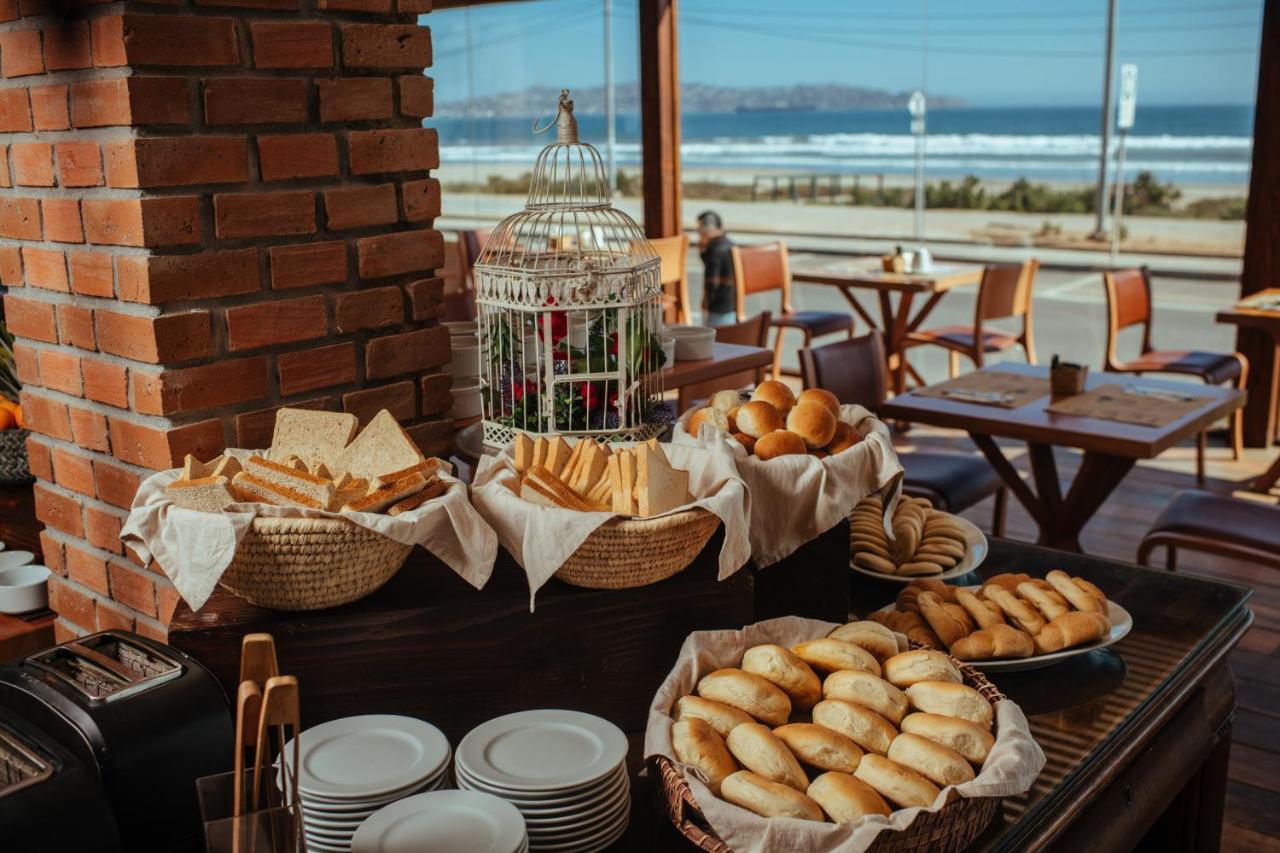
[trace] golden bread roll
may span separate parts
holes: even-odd
[[[1003,613],[997,606],[987,603],[969,590],[961,588],[957,588],[955,593],[956,597],[956,603],[963,607],[980,629],[999,624],[1005,624]]]
[[[963,680],[961,674],[945,653],[928,649],[918,649],[901,653],[887,660],[883,667],[883,677],[894,686],[904,688],[920,681],[951,681],[960,684]]]
[[[787,455],[801,455],[807,452],[803,440],[798,436],[788,431],[780,429],[756,440],[754,452],[757,457],[763,460],[768,460]]]
[[[770,781],[750,771],[739,771],[724,779],[721,788],[722,799],[767,818],[787,817],[805,820],[823,821],[823,813],[819,805],[807,796],[788,786]]]
[[[742,710],[699,696],[688,695],[680,698],[675,704],[673,716],[675,720],[700,719],[706,722],[723,738],[736,726],[742,723],[753,722],[753,718]]]
[[[992,585],[1001,587],[1013,594],[1016,590],[1017,586],[1021,583],[1031,580],[1030,575],[1023,573],[1001,573],[988,578],[984,581],[983,588],[984,593],[987,586]]]
[[[710,407],[718,409],[724,412],[728,415],[741,404],[740,396],[738,391],[730,389],[716,391],[709,399],[707,405]]]
[[[823,406],[829,410],[834,417],[839,418],[840,402],[834,393],[822,388],[811,388],[802,391],[796,398],[795,407],[808,403],[815,403]]]
[[[853,426],[843,422],[838,422],[832,439],[826,447],[827,453],[834,455],[852,447],[861,442],[863,438]]]
[[[782,689],[791,699],[792,707],[807,710],[823,697],[821,681],[805,661],[789,649],[776,644],[765,644],[750,648],[744,654],[741,667],[744,671],[758,675]]]
[[[754,401],[742,405],[735,414],[735,421],[738,431],[758,439],[772,432],[783,429],[784,425],[783,419],[773,407],[766,402]]]
[[[861,647],[871,653],[880,662],[898,653],[897,639],[891,630],[882,625],[868,620],[847,623],[835,629],[829,634],[830,638],[850,642]]]
[[[1107,617],[1095,612],[1071,611],[1052,620],[1035,636],[1035,646],[1041,653],[1051,653],[1075,646],[1096,641],[1108,635],[1110,631],[1110,622]]]
[[[971,632],[972,626],[958,616],[951,608],[956,606],[963,614],[963,608],[945,602],[932,592],[923,592],[918,596],[917,601],[924,619],[946,647],[950,648],[954,643]]]
[[[690,718],[673,723],[671,733],[674,755],[680,762],[692,766],[701,772],[711,790],[719,796],[722,780],[738,769],[723,740],[708,723],[700,719]]]
[[[736,423],[736,418],[741,406],[741,402],[727,411],[730,427],[730,432],[739,432]]]
[[[844,736],[855,742],[864,752],[886,754],[890,744],[898,732],[890,722],[866,706],[840,700],[831,699],[820,702],[812,708],[812,718],[814,723]]]
[[[881,675],[881,666],[871,653],[854,643],[829,637],[803,642],[793,647],[792,651],[813,668],[826,672],[833,672],[841,670],[861,670],[877,675]]]
[[[727,432],[729,428],[729,422],[726,413],[719,409],[711,407],[706,407],[695,411],[688,421],[687,430],[692,436],[697,436],[703,423],[711,424],[718,430]]]
[[[916,772],[878,755],[866,755],[854,775],[858,779],[869,785],[890,802],[904,808],[916,806],[927,807],[933,803],[940,791],[933,783]]]
[[[906,693],[912,706],[918,710],[933,714],[938,714],[977,723],[989,729],[993,722],[993,710],[991,704],[976,690],[966,685],[949,682],[919,682],[907,688]]]
[[[809,450],[824,448],[834,437],[838,421],[828,408],[819,403],[798,403],[786,417],[786,429],[800,436]]]
[[[1047,621],[1051,621],[1061,615],[1071,612],[1072,608],[1067,599],[1046,584],[1043,586],[1033,581],[1018,584],[1017,593],[1038,609]]]
[[[887,758],[918,773],[941,787],[960,784],[974,779],[975,775],[972,768],[964,757],[947,747],[915,734],[902,733],[891,744]]]
[[[864,705],[884,717],[896,726],[909,710],[907,694],[884,679],[866,672],[853,670],[844,670],[830,674],[823,684],[823,697],[829,699],[837,699]]]
[[[939,580],[928,578],[922,578],[912,582],[911,586],[916,587],[923,592],[930,592],[937,596],[944,602],[955,603],[957,594],[959,588]]]
[[[920,736],[951,749],[975,766],[982,766],[994,745],[995,739],[987,729],[975,723],[947,716],[922,712],[915,712],[907,716],[902,723],[902,732]]]
[[[832,822],[853,822],[872,814],[889,815],[892,809],[877,792],[863,781],[843,772],[827,772],[816,777],[808,788],[807,795],[817,803]]]
[[[1000,608],[1013,624],[1029,634],[1037,635],[1044,626],[1045,622],[1037,610],[1025,601],[1001,586],[988,584],[983,588],[988,598]]]
[[[784,784],[803,792],[807,788],[808,780],[796,757],[783,742],[766,727],[758,723],[745,723],[733,729],[726,740],[729,752],[744,767],[772,781]]]
[[[761,677],[738,669],[726,668],[712,672],[701,679],[696,688],[699,696],[736,708],[772,726],[782,725],[787,721],[791,711],[790,699],[785,692]]]
[[[1096,612],[1106,615],[1107,609],[1105,602],[1091,594],[1080,584],[1061,570],[1053,570],[1046,574],[1046,581],[1077,610],[1088,612]]]
[[[805,723],[793,723],[774,729],[774,733],[802,763],[822,770],[853,773],[864,752],[850,738],[817,724]]]
[[[1100,588],[1081,577],[1073,577],[1072,580],[1082,589],[1088,594],[1095,598],[1099,601],[1105,603],[1107,598]]]
[[[751,396],[751,400],[765,402],[772,406],[781,417],[785,418],[795,404],[796,398],[790,387],[781,381],[773,380],[766,380],[758,384]]]
[[[953,656],[964,661],[1005,659],[1030,657],[1035,651],[1032,637],[1012,626],[1001,623],[972,633],[953,644],[950,651]]]
[[[756,439],[742,432],[733,432],[731,436],[740,443],[749,454],[754,452],[756,443]]]

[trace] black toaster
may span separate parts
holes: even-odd
[[[227,699],[219,683],[202,665],[180,651],[129,632],[109,630],[74,640],[0,667],[0,709],[8,709],[55,738],[62,747],[96,770],[118,826],[122,849],[130,851],[201,850],[202,828],[194,781],[199,777],[229,771],[234,747],[233,721]]]

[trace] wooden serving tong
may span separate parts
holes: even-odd
[[[244,785],[246,750],[252,750],[256,760],[259,741],[260,720],[266,683],[272,677],[279,675],[275,644],[272,635],[264,633],[252,633],[243,637],[239,685],[237,699],[235,772],[233,816],[240,817],[246,810],[252,811],[260,807],[256,785],[252,799],[246,803]]]

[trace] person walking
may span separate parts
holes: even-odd
[[[718,213],[708,210],[698,215],[699,249],[704,265],[704,289],[702,303],[704,325],[715,327],[737,323],[736,308],[736,295],[731,241],[725,231],[722,218]]]

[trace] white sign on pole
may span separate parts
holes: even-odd
[[[915,90],[909,98],[908,109],[911,116],[911,130],[915,137],[915,188],[914,235],[916,240],[923,240],[925,189],[924,181],[926,96],[922,90]]]
[[[1120,85],[1117,120],[1117,128],[1122,131],[1126,131],[1132,128],[1135,120],[1136,102],[1137,66],[1133,64],[1123,64],[1120,70]]]

